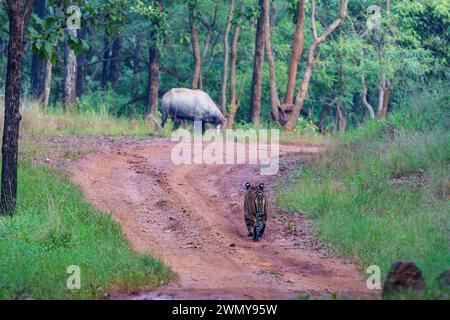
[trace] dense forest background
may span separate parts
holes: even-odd
[[[362,125],[370,118],[381,117],[404,104],[405,98],[413,92],[448,81],[449,72],[449,14],[450,4],[449,0],[349,1],[326,0],[316,1],[313,16],[311,1],[288,0],[258,1],[252,0],[220,1],[198,0],[172,1],[141,0],[75,1],[70,2],[36,0],[24,44],[26,51],[23,65],[22,92],[25,97],[39,100],[46,107],[92,111],[106,105],[109,113],[119,116],[142,117],[150,113],[157,115],[157,98],[173,87],[203,88],[229,114],[236,115],[235,123],[252,122],[256,124],[276,121],[285,124],[297,104],[301,116],[320,131],[335,132]],[[5,74],[8,40],[8,16],[3,1],[0,8],[2,28],[0,35],[0,70]],[[81,29],[76,31],[64,29],[67,20],[76,16],[77,11],[66,10],[72,3],[80,7]],[[340,9],[348,3],[347,15],[340,19]],[[258,78],[261,65],[261,92],[258,100]],[[325,34],[336,20],[341,20],[330,33]],[[4,87],[6,79],[1,77],[0,87]],[[276,110],[288,114],[280,118]]]

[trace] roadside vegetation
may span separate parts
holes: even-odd
[[[158,260],[148,255],[136,253],[126,241],[119,226],[109,214],[96,211],[84,199],[80,191],[58,172],[44,167],[34,167],[27,163],[20,163],[17,213],[12,217],[0,217],[0,299],[82,299],[93,298],[100,299],[115,291],[126,292],[142,287],[154,287],[173,279],[175,275]],[[81,290],[68,290],[65,283],[70,275],[66,271],[70,265],[78,265],[81,270]]]
[[[436,286],[436,277],[450,267],[450,238],[450,164],[449,99],[446,86],[431,92],[418,90],[399,111],[393,112],[387,121],[371,121],[364,127],[336,137],[335,142],[328,150],[300,169],[292,178],[290,184],[278,189],[278,204],[293,211],[302,213],[316,222],[319,236],[335,249],[337,253],[358,262],[364,271],[370,265],[380,265],[384,279],[392,263],[398,260],[414,261],[422,270],[428,287],[421,298],[439,297],[440,293]]]

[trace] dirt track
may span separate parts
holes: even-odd
[[[110,147],[79,160],[71,168],[72,178],[82,189],[87,199],[102,211],[110,212],[121,225],[132,246],[140,252],[147,252],[161,259],[179,275],[179,280],[172,284],[149,291],[133,295],[127,294],[114,296],[113,298],[144,299],[296,299],[301,293],[317,297],[325,296],[335,292],[342,296],[357,298],[375,298],[374,294],[365,288],[365,280],[355,265],[328,256],[321,251],[312,248],[307,224],[301,215],[283,213],[274,207],[267,223],[266,232],[260,242],[253,242],[248,238],[242,212],[243,186],[245,182],[265,182],[270,190],[274,177],[259,177],[257,167],[248,165],[173,165],[170,156],[173,143],[162,141],[149,142]],[[281,146],[281,153],[292,152],[317,152],[316,148]]]

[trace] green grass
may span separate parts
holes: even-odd
[[[173,278],[174,274],[159,261],[147,255],[139,254],[133,251],[125,239],[118,224],[109,215],[96,211],[85,201],[77,188],[53,170],[42,167],[35,167],[21,162],[19,173],[18,207],[17,214],[12,217],[0,217],[0,299],[69,299],[102,298],[106,293],[119,290],[123,292],[142,286],[156,286],[166,282]],[[68,276],[66,270],[69,265],[78,265],[81,269],[81,290],[70,290],[65,287]]]
[[[401,260],[413,261],[422,269],[428,288],[422,295],[422,299],[439,297],[435,279],[441,273],[450,268],[450,135],[446,122],[449,116],[445,99],[445,104],[429,106],[425,113],[423,107],[411,105],[408,110],[393,114],[389,121],[371,121],[365,128],[351,132],[336,139],[336,145],[293,175],[290,186],[280,186],[277,191],[277,204],[291,210],[304,213],[316,222],[319,236],[335,248],[339,254],[358,262],[364,271],[369,265],[380,265],[384,277],[394,261]],[[432,120],[420,123],[410,123],[414,112],[420,113],[422,117]],[[436,112],[434,117],[428,113]]]

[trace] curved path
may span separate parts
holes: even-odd
[[[179,279],[172,284],[134,295],[117,295],[112,298],[146,299],[296,299],[301,293],[320,298],[335,293],[342,296],[357,298],[375,298],[374,294],[366,289],[364,277],[355,265],[336,258],[327,256],[323,251],[312,248],[307,222],[299,214],[288,214],[273,208],[267,224],[266,233],[260,242],[253,242],[248,238],[242,212],[243,186],[245,182],[266,182],[271,195],[270,185],[274,178],[258,176],[259,168],[249,165],[174,165],[170,157],[173,144],[166,141],[149,141],[149,142],[111,147],[87,156],[73,165],[71,169],[72,178],[81,188],[87,199],[102,211],[111,213],[121,225],[126,236],[136,250],[149,253],[161,259],[179,275]],[[281,153],[295,152],[312,153],[317,152],[317,148],[290,146],[281,146]]]

